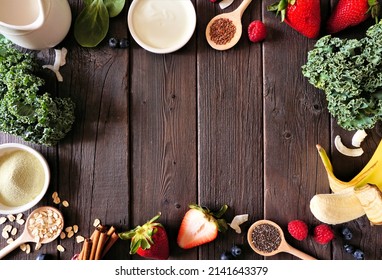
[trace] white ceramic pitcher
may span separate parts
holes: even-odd
[[[45,49],[54,47],[64,39],[70,28],[72,16],[69,4],[67,0],[0,0],[0,33],[17,45],[28,49],[37,50]]]

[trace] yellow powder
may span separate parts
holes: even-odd
[[[33,155],[26,151],[14,151],[12,152],[0,157],[0,203],[10,207],[20,206],[33,200],[41,191],[43,187],[45,179],[45,176],[43,167],[39,160]]]

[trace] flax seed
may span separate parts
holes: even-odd
[[[231,41],[234,36],[236,32],[236,27],[230,19],[226,18],[219,18],[212,23],[210,27],[210,37],[213,42],[218,45],[224,45]]]

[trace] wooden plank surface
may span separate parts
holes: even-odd
[[[185,47],[171,54],[160,55],[151,53],[141,48],[130,36],[125,18],[132,1],[128,1],[122,14],[112,19],[107,37],[128,37],[131,43],[129,49],[110,49],[106,40],[95,48],[82,48],[75,42],[72,30],[60,46],[68,49],[67,64],[60,70],[65,80],[58,84],[52,72],[42,72],[50,92],[59,97],[70,96],[76,104],[76,122],[67,137],[55,147],[44,147],[23,142],[19,138],[1,133],[0,143],[17,142],[32,146],[46,157],[52,172],[52,179],[47,195],[38,205],[53,205],[51,194],[56,191],[71,204],[68,208],[58,205],[64,214],[66,225],[79,225],[81,235],[90,236],[94,229],[93,222],[97,217],[104,224],[113,225],[120,231],[127,230],[145,222],[161,211],[161,220],[169,234],[171,259],[217,259],[234,244],[242,244],[244,251],[242,259],[264,259],[252,251],[246,241],[246,231],[254,221],[265,218],[274,220],[285,230],[287,241],[293,246],[320,259],[352,259],[342,248],[343,242],[339,237],[326,247],[315,243],[311,237],[303,241],[295,241],[286,231],[288,220],[301,219],[313,226],[319,223],[310,212],[309,202],[314,194],[331,192],[325,171],[316,149],[316,144],[322,145],[331,157],[335,173],[344,180],[350,180],[367,162],[382,136],[380,123],[371,131],[364,145],[366,153],[361,158],[349,159],[339,154],[333,145],[334,136],[340,134],[347,145],[353,134],[338,127],[327,111],[324,93],[310,85],[301,72],[301,67],[306,61],[308,51],[313,48],[315,40],[305,38],[265,9],[272,1],[253,1],[242,16],[243,36],[234,48],[226,51],[215,51],[205,41],[205,27],[211,18],[222,12],[218,5],[204,0],[192,0],[197,14],[196,31]],[[224,204],[230,205],[225,218],[229,223],[235,215],[249,214],[249,221],[242,226],[242,234],[237,234],[232,229],[220,235],[214,242],[189,250],[183,250],[177,246],[176,239],[180,223],[191,202],[216,210]],[[355,232],[354,245],[362,248],[370,259],[381,259],[378,241],[382,235],[380,227],[371,227],[364,217],[346,224]],[[57,259],[69,259],[82,248],[73,239],[58,240],[43,247],[40,252],[53,254]],[[249,23],[256,19],[264,20],[269,34],[263,44],[252,44],[245,33]],[[138,256],[129,256],[129,242],[120,240],[105,259],[142,259]],[[33,251],[28,255],[20,250],[15,250],[5,258],[11,260],[35,259],[39,252]],[[339,35],[345,37],[362,36],[369,25],[370,21]],[[36,52],[40,63],[54,62],[54,50]],[[321,1],[323,22],[337,1]],[[83,5],[81,0],[69,0],[74,19]],[[293,256],[282,253],[268,259],[297,259]],[[237,0],[226,11],[233,11],[241,2]],[[59,243],[65,247],[65,252],[60,253],[55,249]],[[5,247],[6,241],[0,237],[0,247]],[[337,234],[342,225],[333,226]]]

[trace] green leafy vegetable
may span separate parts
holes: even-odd
[[[302,68],[303,75],[308,78],[311,84],[325,92],[328,105],[328,111],[336,118],[338,125],[348,131],[374,128],[377,121],[382,120],[382,21],[368,28],[365,38],[357,39],[342,39],[330,36],[325,36],[317,41],[314,48],[308,54],[307,62]]]
[[[109,24],[110,18],[118,15],[123,9],[125,4],[125,0],[84,0],[84,8],[79,14],[75,21],[74,26],[74,36],[76,40],[81,46],[86,47],[94,47],[98,45],[106,36],[109,29]]]
[[[121,13],[121,12],[123,9],[125,4],[125,0],[104,0],[104,3],[107,8],[109,15],[110,18],[114,17]]]
[[[102,0],[94,0],[91,4],[86,6],[80,13],[76,19],[74,27],[74,35],[76,40],[81,46],[86,47],[93,47],[98,45],[105,37],[108,31],[109,27],[109,15],[106,7]]]
[[[44,80],[33,74],[38,66],[34,59],[30,54],[21,52],[13,47],[12,43],[0,35],[0,131],[22,137],[25,141],[48,146],[54,145],[66,135],[71,129],[74,119],[74,103],[68,98],[51,98],[48,93],[40,93],[40,89],[44,84]]]

